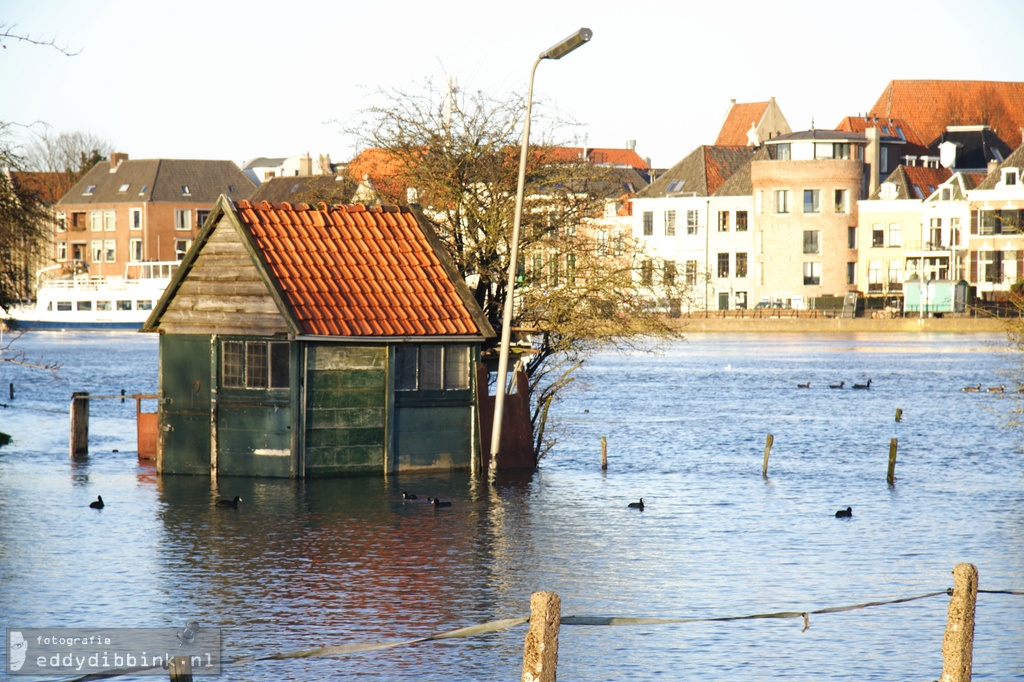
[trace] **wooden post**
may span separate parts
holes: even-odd
[[[903,412],[901,408],[896,408],[895,417],[895,422],[901,422],[902,418],[902,412]]]
[[[973,640],[978,582],[978,569],[972,564],[962,563],[953,568],[954,586],[948,609],[948,618],[942,647],[943,661],[943,671],[939,682],[970,682],[972,671]]]
[[[70,452],[70,458],[88,455],[89,392],[73,392],[71,401]]]
[[[601,470],[607,470],[607,438],[602,435],[601,442]]]
[[[895,469],[897,453],[897,447],[898,443],[897,438],[892,438],[890,441],[888,466],[887,477],[887,481],[890,486],[894,485],[896,479],[895,476]]]
[[[763,460],[762,475],[763,477],[767,477],[768,464],[769,460],[770,451],[773,443],[773,434],[767,434]]]
[[[171,682],[192,682],[193,678],[191,664],[190,660],[188,656],[178,656],[173,658],[169,662],[169,678]]]
[[[560,599],[556,593],[547,591],[538,591],[531,596],[531,614],[525,642],[521,682],[555,682],[556,676],[558,645],[558,635],[560,624]]]

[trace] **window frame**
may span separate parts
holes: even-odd
[[[230,338],[221,340],[220,355],[220,386],[225,389],[252,391],[279,392],[291,390],[291,344],[287,341],[244,338]]]
[[[472,356],[470,344],[448,343],[426,344],[409,343],[394,345],[394,390],[396,395],[428,397],[464,397],[471,389],[470,367]]]

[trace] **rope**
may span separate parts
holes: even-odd
[[[703,622],[724,622],[749,620],[802,618],[804,623],[803,632],[810,628],[809,616],[847,612],[881,606],[906,603],[944,595],[951,596],[953,588],[914,596],[805,611],[787,611],[727,617],[674,618],[625,617],[619,616],[566,616],[559,619],[562,625],[607,626],[681,624]],[[372,651],[380,651],[432,641],[470,637],[497,632],[528,623],[530,616],[497,620],[422,637],[404,640],[385,642],[373,642],[328,646],[289,652],[279,652],[265,655],[241,657],[224,661],[223,665],[275,660],[284,660],[347,655]],[[144,670],[137,669],[132,671],[107,671],[67,679],[63,682],[88,682]],[[1024,596],[1024,590],[978,590],[979,594],[1003,594]]]

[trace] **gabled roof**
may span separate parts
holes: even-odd
[[[738,103],[733,99],[715,142],[715,146],[755,146],[774,136],[791,132],[789,125],[775,101],[774,96],[769,101],[749,103]],[[749,133],[753,127],[757,133],[757,140],[752,144]]]
[[[983,190],[988,190],[995,189],[996,184],[1002,180],[1002,175],[1001,170],[1004,168],[1016,168],[1020,169],[1024,168],[1024,143],[1015,149],[999,166],[994,172],[988,174],[985,179],[977,184],[976,189]]]
[[[586,162],[596,165],[602,165],[628,167],[640,170],[649,170],[649,164],[637,154],[634,149],[575,147],[563,147],[559,146],[544,148],[544,160],[557,163]]]
[[[314,176],[305,176],[277,177],[266,180],[259,185],[248,199],[254,203],[268,201],[272,203],[289,202],[294,204],[301,203],[312,204],[322,202],[329,204],[341,204],[350,202],[357,186],[356,182],[344,175],[318,175]]]
[[[870,111],[870,115],[886,118],[895,117],[905,119],[923,140],[934,140],[950,125],[988,124],[1004,141],[1012,145],[1020,142],[1020,130],[1024,125],[1024,82],[965,81],[951,80],[892,80],[886,87]]]
[[[901,144],[901,155],[911,155],[918,156],[927,154],[927,144],[905,120],[900,118],[879,118],[875,116],[850,116],[844,118],[835,129],[840,131],[864,133],[870,128],[879,129],[881,141],[889,143]]]
[[[72,184],[68,174],[60,172],[31,172],[8,170],[7,174],[16,190],[23,196],[30,195],[43,204],[51,205],[56,203]]]
[[[768,107],[769,101],[750,103],[737,103],[733,101],[728,112],[714,144],[718,146],[744,146],[748,143],[747,135],[749,130],[760,122]]]
[[[309,206],[304,204],[234,201],[221,197],[161,300],[143,329],[153,331],[214,230],[234,227],[293,332],[326,337],[390,337],[477,336],[487,339],[496,335],[423,216],[407,207],[367,208],[361,205]]]
[[[749,162],[754,152],[752,148],[744,146],[710,146],[705,145],[697,148],[645,189],[637,194],[637,198],[656,198],[670,196],[709,196],[715,193],[732,174]]]
[[[171,159],[139,160],[116,160],[99,162],[61,198],[58,205],[158,202],[178,202],[204,204],[213,204],[222,193],[233,199],[240,199],[252,195],[255,185],[232,161],[216,160],[181,160]]]
[[[963,126],[945,131],[929,145],[929,154],[940,157],[942,144],[952,144],[955,149],[955,159],[952,165],[953,169],[976,170],[987,169],[990,161],[1002,162],[1011,153],[1011,149],[992,130],[982,126]]]
[[[938,187],[952,176],[950,169],[919,166],[913,166],[899,165],[882,183],[893,183],[896,188],[896,195],[895,199],[904,200],[910,199],[923,200],[935,192]],[[871,199],[878,199],[880,195],[880,188]]]

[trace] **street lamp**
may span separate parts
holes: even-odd
[[[496,476],[505,399],[508,384],[507,377],[514,289],[518,262],[518,245],[521,221],[529,140],[533,84],[536,70],[541,61],[547,59],[559,59],[589,41],[593,32],[587,28],[582,28],[540,54],[534,63],[530,73],[522,138],[514,219],[510,245],[508,277],[504,307],[497,378],[498,388],[496,396],[490,448],[489,479],[492,483]]]

